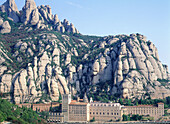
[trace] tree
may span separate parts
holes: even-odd
[[[122,106],[123,103],[123,99],[121,98],[120,97],[119,101]]]
[[[137,114],[138,115],[132,115],[131,120],[138,121],[136,120],[141,120],[142,118],[142,116]]]
[[[1,113],[0,115],[0,122],[3,122],[5,119],[3,115]]]
[[[138,106],[138,101],[137,102],[136,100],[135,105]]]
[[[123,121],[128,121],[128,116],[124,114],[123,115]]]
[[[7,118],[6,114],[0,111],[0,122],[2,122],[7,119]]]
[[[130,115],[125,115],[124,113],[123,115],[122,118],[123,116],[123,121],[130,121]]]
[[[92,117],[94,118],[89,121],[91,122],[95,122],[95,117]]]

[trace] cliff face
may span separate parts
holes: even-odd
[[[62,94],[71,92],[73,96],[84,94],[85,91],[87,94],[100,93],[104,92],[105,94],[119,97],[135,99],[146,98],[150,97],[154,99],[157,98],[164,98],[170,95],[170,76],[168,72],[168,67],[160,62],[157,49],[153,43],[145,38],[147,37],[140,34],[120,35],[103,37],[91,36],[86,36],[79,33],[72,23],[70,24],[66,19],[62,22],[59,20],[57,15],[52,15],[50,6],[39,6],[38,8],[33,0],[27,0],[25,5],[20,13],[19,19],[21,23],[15,23],[18,21],[10,22],[1,12],[0,26],[6,21],[11,23],[9,25],[11,29],[3,35],[0,34],[1,39],[0,50],[1,59],[0,60],[0,92],[6,94],[6,97],[16,103],[25,102],[38,102],[55,101],[59,100],[60,95]],[[5,11],[9,17],[10,17],[6,8],[3,12]],[[8,1],[1,6],[5,6]]]

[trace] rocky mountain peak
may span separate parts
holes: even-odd
[[[21,22],[25,25],[30,24],[35,27],[33,28],[36,29],[43,29],[54,30],[59,31],[63,33],[66,32],[73,33],[79,33],[79,31],[75,28],[73,24],[69,24],[69,23],[66,19],[62,22],[59,20],[57,14],[53,15],[52,12],[51,7],[48,5],[42,5],[37,7],[35,1],[33,0],[26,0],[24,6],[20,12],[18,10],[14,0],[7,0],[4,4],[0,6],[0,9],[3,13],[6,12],[8,16],[8,18],[12,20],[16,23],[20,21]],[[28,31],[33,30],[32,28],[28,27]],[[23,27],[19,28],[22,29],[22,28]],[[50,25],[53,24],[52,26]],[[9,33],[8,31],[7,33]]]
[[[25,2],[25,6],[23,7],[22,12],[21,20],[25,25],[29,23],[34,24],[36,24],[39,20],[38,11],[36,7],[36,4],[34,0],[26,0]]]
[[[60,21],[57,14],[53,15],[50,6],[46,5],[42,5],[37,7],[34,0],[26,0],[25,5],[19,15],[21,23],[14,23],[8,19],[10,18],[14,20],[15,14],[18,18],[17,10],[14,4],[14,0],[6,0],[8,1],[1,6],[0,21],[0,92],[8,95],[7,98],[16,103],[21,103],[28,102],[33,103],[45,101],[59,101],[60,95],[70,93],[74,96],[81,96],[85,93],[86,98],[92,96],[98,96],[93,100],[100,100],[104,97],[108,99],[112,97],[117,98],[141,99],[150,98],[155,99],[164,98],[170,95],[170,75],[168,71],[168,66],[162,64],[159,58],[158,51],[155,45],[143,35],[137,33],[128,35],[114,35],[102,37],[96,36],[88,36],[80,34],[73,24],[66,19]],[[9,10],[13,10],[14,13],[10,15]],[[9,18],[7,18],[5,13],[2,12],[6,12]]]
[[[18,16],[19,12],[17,6],[18,5],[16,5],[14,0],[7,0],[4,4],[0,6],[0,11],[5,12],[7,13],[8,17],[10,17],[14,22],[18,22],[19,21],[19,17]]]

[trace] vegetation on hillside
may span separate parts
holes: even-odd
[[[41,118],[40,119],[39,115],[30,108],[21,107],[23,108],[21,108],[13,104],[12,104],[6,100],[2,99],[0,99],[0,122],[7,121],[9,121],[16,124],[42,124],[46,122]]]

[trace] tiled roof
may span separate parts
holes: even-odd
[[[76,100],[72,100],[70,104],[71,105],[87,105],[89,103],[81,102],[77,102]]]
[[[159,103],[157,104],[165,104],[161,102]]]
[[[124,106],[129,108],[134,107],[157,107],[153,105],[140,105],[136,106]]]
[[[33,104],[33,106],[48,106],[52,104],[50,103],[46,104],[42,103],[38,104]]]

